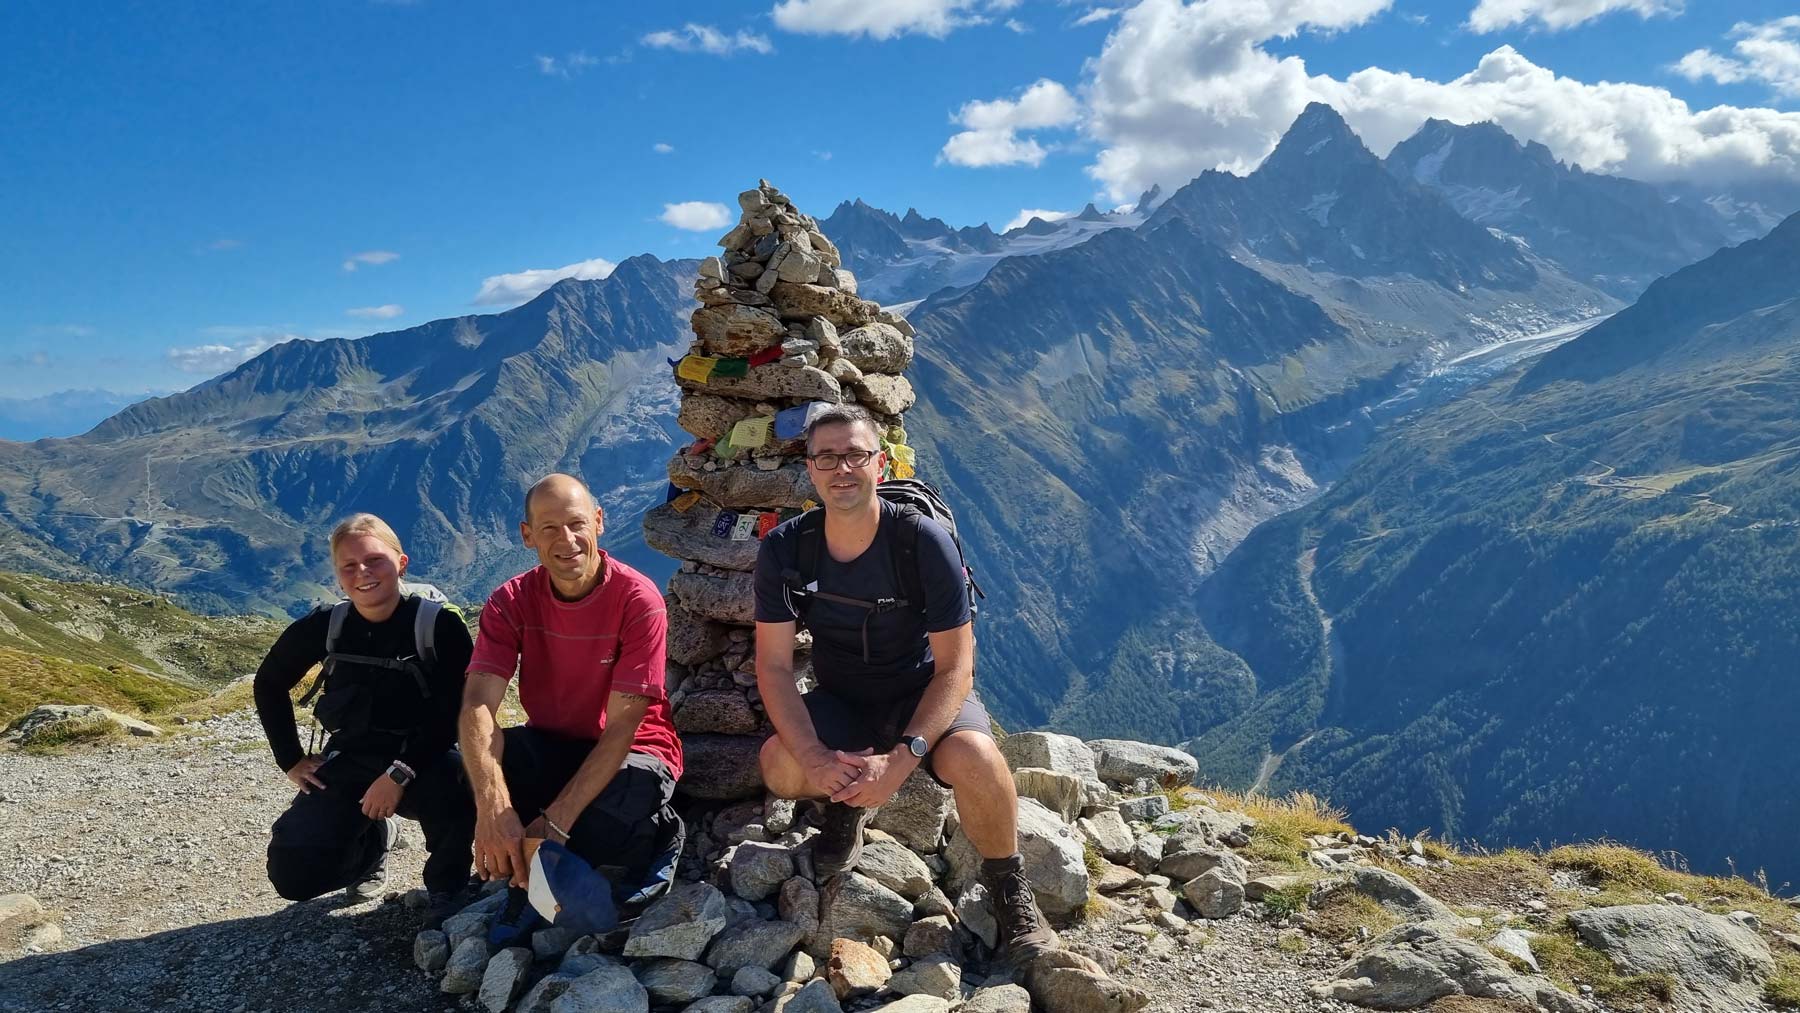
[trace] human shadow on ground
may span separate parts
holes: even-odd
[[[200,1013],[344,1013],[379,1010],[397,1013],[439,1013],[457,1008],[456,998],[438,992],[437,977],[418,970],[412,961],[412,945],[421,917],[394,898],[366,910],[335,894],[266,915],[208,923],[41,955],[26,956],[0,964],[0,1012],[19,1013],[66,1010],[84,1013],[166,1010]]]

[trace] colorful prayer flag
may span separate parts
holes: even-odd
[[[683,490],[671,482],[667,487],[665,502],[672,502],[683,494]]]
[[[747,359],[739,357],[726,357],[717,359],[711,375],[716,377],[727,378],[745,377],[747,375],[749,363]]]
[[[753,368],[780,360],[783,354],[781,346],[777,344],[761,350],[751,355],[747,360],[748,366]]]
[[[759,541],[782,522],[779,514],[772,512],[764,512],[758,519],[756,536]]]
[[[722,511],[717,515],[712,530],[713,537],[727,538],[731,536],[734,527],[738,519],[738,514],[731,511]]]
[[[672,503],[673,508],[676,512],[685,514],[690,509],[700,500],[701,494],[697,491],[690,490],[675,499]]]
[[[682,359],[677,366],[677,375],[684,379],[704,384],[708,382],[722,361],[714,357],[689,354]]]
[[[734,447],[745,449],[754,449],[765,445],[768,439],[772,416],[757,415],[738,421],[731,431],[729,439]]]
[[[754,537],[758,523],[758,516],[750,514],[738,515],[730,533],[730,538],[735,541],[746,541]]]

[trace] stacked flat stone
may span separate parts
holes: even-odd
[[[674,454],[667,469],[672,487],[700,494],[696,502],[673,501],[647,513],[644,524],[646,543],[682,562],[669,584],[668,680],[676,727],[682,733],[688,768],[681,789],[694,797],[724,800],[759,796],[756,753],[770,729],[755,685],[752,577],[759,541],[716,533],[722,512],[754,517],[773,512],[789,517],[815,495],[805,469],[803,442],[771,424],[776,413],[816,403],[859,403],[875,416],[890,444],[905,445],[902,415],[915,398],[904,372],[913,357],[913,330],[902,317],[856,296],[856,281],[816,222],[765,180],[739,195],[740,222],[718,241],[724,253],[702,261],[694,290],[700,305],[691,316],[695,339],[685,363],[758,358],[741,376],[677,369],[682,400],[677,421],[697,442]],[[770,437],[761,447],[732,449],[728,439],[740,422],[770,418]],[[809,641],[803,634],[796,657],[796,678],[809,679]]]

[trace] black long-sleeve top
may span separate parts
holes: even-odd
[[[390,755],[419,770],[455,743],[463,682],[472,651],[471,638],[461,619],[447,607],[437,617],[435,628],[436,665],[424,670],[432,697],[423,700],[413,677],[406,672],[345,664],[339,667],[337,678],[351,677],[366,680],[373,694],[372,724],[382,728],[412,728],[403,753]],[[256,706],[276,762],[285,772],[305,756],[296,728],[291,692],[313,666],[324,661],[331,608],[327,605],[295,621],[279,637],[259,667],[253,683]],[[408,598],[383,623],[369,623],[352,606],[341,629],[338,653],[401,659],[415,655],[414,621],[420,599]],[[332,737],[333,748],[349,751],[394,752],[393,735],[342,732]]]

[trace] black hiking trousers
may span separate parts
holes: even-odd
[[[391,757],[341,752],[320,767],[316,775],[327,787],[297,794],[287,810],[275,822],[267,855],[267,875],[280,897],[302,902],[348,886],[360,880],[383,854],[381,826],[361,813],[361,797],[376,777],[384,777]],[[397,815],[420,822],[429,852],[423,874],[425,888],[432,891],[456,891],[467,884],[473,865],[474,807],[458,752],[447,749],[432,765],[418,770],[416,779],[407,786],[397,807]]]

